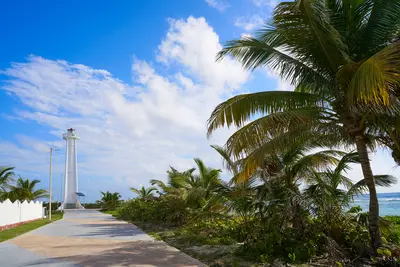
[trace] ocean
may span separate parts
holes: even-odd
[[[380,209],[380,216],[393,215],[399,215],[400,217],[400,192],[396,193],[379,193],[378,196],[379,203]],[[363,210],[364,211],[368,211],[369,200],[369,196],[368,194],[364,194],[354,198],[354,204],[350,206],[357,206],[359,205]]]

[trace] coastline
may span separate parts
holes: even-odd
[[[400,216],[400,192],[392,192],[388,193],[378,193],[378,197],[380,209],[380,215],[383,216]],[[349,206],[359,206],[361,207],[363,211],[368,211],[369,199],[369,194],[363,194],[356,197],[355,196],[353,203]]]

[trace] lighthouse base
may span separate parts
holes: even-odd
[[[85,209],[79,202],[78,200],[76,203],[62,203],[61,207],[60,205],[60,210],[73,209]]]

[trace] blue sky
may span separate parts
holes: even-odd
[[[169,165],[179,168],[193,167],[192,157],[200,157],[208,164],[215,167],[221,167],[219,156],[208,146],[215,143],[222,145],[232,131],[224,129],[216,133],[212,140],[207,140],[205,135],[206,121],[215,105],[236,93],[261,90],[291,90],[290,86],[265,69],[252,74],[245,72],[237,62],[227,59],[220,63],[214,63],[214,56],[223,42],[253,32],[264,20],[269,18],[276,0],[245,0],[225,1],[221,0],[117,1],[13,1],[3,4],[0,15],[2,41],[0,47],[0,119],[3,126],[0,135],[0,165],[17,166],[16,172],[24,176],[42,180],[42,187],[48,186],[48,155],[47,150],[49,146],[63,147],[62,134],[68,127],[75,127],[81,138],[78,145],[80,190],[87,194],[87,200],[97,200],[100,190],[120,191],[125,199],[133,196],[127,189],[131,186],[147,185],[150,178],[165,179],[165,171]],[[381,173],[396,173],[393,162],[387,153],[379,153],[374,159],[374,171]],[[60,197],[60,180],[64,166],[64,152],[57,152],[54,157],[55,199]],[[354,180],[360,179],[360,172],[357,167],[352,173]],[[400,191],[398,185],[388,191]]]

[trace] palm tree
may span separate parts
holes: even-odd
[[[13,179],[14,173],[13,171],[14,167],[3,167],[1,168],[0,169],[0,193],[2,193],[6,191],[9,187],[10,183]]]
[[[375,145],[367,130],[373,124],[376,114],[398,114],[398,100],[394,94],[400,81],[400,42],[393,39],[398,36],[400,27],[400,1],[362,0],[358,1],[344,0],[297,0],[293,2],[283,2],[276,7],[271,24],[267,25],[257,32],[256,37],[248,37],[228,42],[218,55],[218,59],[230,55],[239,60],[246,69],[253,69],[268,66],[295,86],[295,92],[281,91],[267,91],[236,96],[222,103],[216,107],[209,120],[209,135],[218,127],[234,125],[241,128],[227,141],[227,146],[236,157],[244,154],[248,155],[248,162],[245,167],[244,176],[249,176],[263,159],[267,151],[271,152],[283,147],[289,147],[296,142],[308,142],[314,146],[355,145],[358,152],[362,170],[370,194],[369,215],[369,228],[372,249],[376,250],[381,244],[381,237],[379,227],[379,207],[375,183],[368,155],[368,147]],[[278,132],[282,134],[266,143],[265,138]],[[255,116],[260,117],[250,123],[244,124]]]
[[[187,204],[194,209],[209,208],[215,203],[217,197],[214,193],[216,189],[222,182],[219,176],[221,170],[207,167],[202,160],[195,158],[194,160],[197,167],[198,174],[193,173],[197,168],[192,168],[188,170],[181,172],[172,167],[167,171],[168,175],[168,181],[167,185],[163,182],[159,180],[150,180],[151,184],[159,186],[162,190],[161,194],[167,194],[179,196],[179,197],[184,199]]]
[[[48,196],[47,191],[48,190],[40,189],[35,190],[36,185],[41,182],[39,181],[41,180],[34,180],[30,181],[29,179],[24,179],[21,177],[19,177],[16,182],[16,185],[11,185],[9,186],[9,190],[3,194],[2,199],[9,199],[13,202],[17,200],[22,201],[20,202],[27,200],[27,201],[31,201],[36,200],[40,198],[44,198]]]
[[[157,185],[161,190],[161,192],[158,191],[156,192],[162,194],[167,193],[178,193],[178,195],[181,188],[181,185],[175,181],[185,180],[189,180],[196,168],[192,168],[188,170],[181,172],[170,166],[170,170],[167,170],[168,177],[168,181],[166,185],[162,180],[152,179],[150,181],[151,185]]]
[[[375,116],[376,125],[374,125],[369,129],[371,134],[377,136],[377,140],[391,151],[392,158],[393,158],[397,165],[400,165],[400,129],[398,126],[400,125],[400,121],[399,117],[392,114],[383,114],[380,116]]]
[[[350,164],[360,163],[358,153],[351,152],[343,156],[334,169],[328,168],[321,172],[314,172],[308,179],[308,185],[305,191],[307,197],[313,200],[314,206],[316,213],[322,213],[329,223],[329,219],[339,215],[343,207],[347,207],[355,195],[361,194],[368,190],[365,178],[354,184],[351,179],[345,175],[350,168]],[[375,185],[386,187],[390,186],[396,182],[396,178],[389,175],[374,175]],[[340,189],[341,185],[344,189]]]
[[[107,210],[114,210],[118,207],[122,200],[120,199],[121,197],[120,193],[116,192],[112,193],[108,191],[106,192],[101,192],[102,196],[101,200],[98,200],[97,203],[99,203],[102,207],[102,209]]]
[[[339,151],[329,150],[310,153],[307,146],[303,144],[299,144],[293,147],[289,150],[283,150],[273,155],[266,155],[264,161],[253,175],[257,175],[262,179],[264,183],[258,187],[257,197],[263,204],[266,199],[270,203],[265,207],[269,210],[270,206],[274,206],[273,211],[276,211],[276,207],[281,207],[280,214],[283,221],[291,222],[294,227],[301,228],[305,226],[304,214],[308,214],[308,207],[300,189],[300,184],[306,182],[314,172],[324,170],[328,167],[340,161],[336,158],[346,153]],[[282,192],[273,192],[278,190]]]
[[[131,187],[130,189],[132,192],[137,194],[139,198],[143,199],[147,199],[153,196],[153,191],[157,190],[157,188],[153,187],[146,188],[143,186],[139,189],[138,189]]]
[[[232,173],[234,177],[237,176],[240,172],[241,161],[235,161],[231,156],[228,149],[225,149],[227,148],[216,145],[211,145],[211,147],[219,153],[223,160],[223,165],[228,171]]]
[[[217,196],[215,193],[216,188],[221,184],[220,174],[221,170],[207,167],[201,159],[195,158],[194,160],[196,164],[198,173],[187,176],[179,176],[174,179],[175,183],[186,190],[186,200],[189,205],[194,208],[198,208],[211,207],[210,202],[215,203]]]

